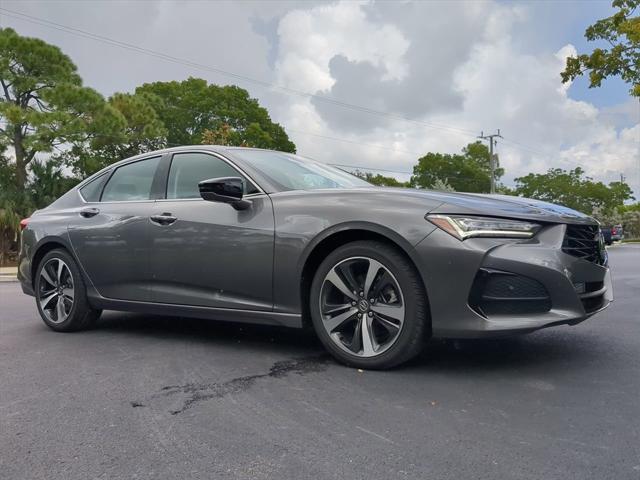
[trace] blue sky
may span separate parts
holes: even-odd
[[[569,42],[574,45],[579,53],[590,53],[596,45],[606,49],[606,42],[588,42],[584,36],[586,27],[603,18],[611,16],[616,11],[611,6],[611,2],[600,0],[574,1],[567,0],[557,2],[547,1],[525,2],[533,7],[531,12],[535,13],[529,28],[535,28],[538,24],[543,34],[531,39],[531,45],[546,49],[551,48],[558,49]],[[599,107],[610,107],[626,101],[629,97],[628,92],[630,87],[617,77],[605,80],[600,88],[588,88],[589,84],[587,77],[581,77],[574,82],[569,90],[569,95],[576,100],[585,100]],[[505,2],[511,4],[515,4],[523,2]]]

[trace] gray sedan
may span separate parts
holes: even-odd
[[[19,273],[23,291],[36,297],[36,305],[44,322],[55,331],[72,331],[89,327],[105,309],[301,327],[312,326],[327,350],[342,363],[361,368],[390,368],[417,356],[429,337],[462,338],[525,333],[553,325],[576,324],[606,307],[613,298],[606,253],[597,222],[591,217],[560,206],[522,198],[375,187],[354,176],[327,165],[282,152],[233,147],[189,146],[148,153],[116,163],[88,178],[46,208],[23,220]]]

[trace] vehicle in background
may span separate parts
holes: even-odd
[[[603,239],[606,245],[612,245],[613,242],[612,237],[612,228],[610,227],[601,227],[600,230]]]
[[[623,229],[622,225],[616,225],[611,228],[611,237],[612,241],[620,241],[624,238],[623,233]]]

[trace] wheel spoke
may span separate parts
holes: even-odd
[[[59,296],[57,301],[56,308],[57,321],[63,321],[66,316],[66,314],[64,306],[64,301],[63,297]]]
[[[395,305],[379,303],[371,306],[371,310],[378,314],[382,316],[389,317],[398,321],[401,322],[404,320],[405,310],[403,305]]]
[[[332,332],[341,326],[348,321],[352,319],[355,314],[356,314],[357,310],[356,308],[348,308],[350,309],[343,313],[324,321],[325,327],[330,334]]]
[[[57,292],[53,290],[53,293],[48,293],[45,297],[40,299],[40,305],[42,310],[46,310],[47,306],[51,301],[53,299],[57,297]]]
[[[370,298],[369,295],[372,285],[378,274],[380,270],[383,266],[376,260],[370,259],[363,290],[364,292],[365,298]]]
[[[48,284],[52,286],[56,286],[56,283],[51,276],[48,270],[47,271],[47,266],[46,266],[42,268],[41,272],[41,276]]]
[[[62,276],[64,269],[65,265],[62,261],[58,259],[57,262],[58,262],[57,275],[57,279],[59,284],[63,283],[62,282]]]
[[[390,334],[394,334],[399,330],[401,326],[401,322],[397,323],[393,322],[387,318],[386,318],[381,315],[374,315],[374,319],[381,325],[387,329],[388,330]]]
[[[376,349],[376,343],[373,332],[371,318],[366,316],[362,318],[360,323],[363,354],[365,356],[370,356],[375,354]]]
[[[349,303],[345,304],[342,304],[338,305],[328,304],[326,305],[327,309],[323,311],[324,316],[325,315],[333,315],[353,306]]]
[[[63,295],[71,300],[75,299],[74,298],[74,291],[73,287],[65,287],[67,288],[63,288]]]
[[[334,267],[327,276],[325,280],[331,283],[346,296],[354,300],[356,299],[356,297],[339,276],[336,271],[336,268]]]
[[[357,280],[354,276],[349,263],[340,266],[340,271],[342,275],[346,281],[346,284],[350,291],[361,291],[362,286]]]

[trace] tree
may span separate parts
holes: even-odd
[[[28,182],[26,192],[29,197],[28,203],[34,208],[39,209],[45,207],[79,183],[80,179],[65,174],[65,167],[63,163],[55,159],[51,159],[45,162],[36,160],[30,165],[30,181]]]
[[[24,215],[24,212],[30,204],[30,199],[27,193],[22,189],[17,188],[15,180],[15,170],[7,158],[0,153],[0,266],[6,264],[11,248],[16,242],[19,229],[19,222]]]
[[[393,187],[409,187],[408,182],[402,182],[393,177],[389,177],[378,174],[374,174],[370,172],[365,172],[358,170],[350,173],[374,185],[380,186]]]
[[[433,190],[444,191],[448,191],[450,192],[455,191],[451,185],[445,181],[441,180],[442,179],[437,179],[432,187]]]
[[[546,174],[537,174],[531,173],[523,177],[516,178],[515,194],[563,205],[591,215],[595,211],[610,212],[617,207],[622,206],[625,200],[633,199],[631,188],[624,182],[611,182],[608,186],[600,182],[595,182],[590,177],[586,177],[582,169],[578,167],[573,170],[568,171],[558,168],[549,169]]]
[[[623,227],[625,239],[640,239],[640,203],[636,203],[629,205],[622,205],[608,212],[598,210],[594,211],[593,216],[599,220],[601,224],[607,226],[622,225]]]
[[[86,138],[90,133],[103,130],[104,125],[112,121],[110,109],[105,109],[104,98],[94,90],[84,87],[72,61],[56,47],[36,38],[21,37],[13,29],[0,29],[0,133],[0,150],[10,146],[13,150],[14,183],[20,189],[27,183],[27,167],[34,159],[37,152],[49,152],[60,145]]]
[[[640,4],[640,0],[614,0],[611,5],[618,10],[613,16],[598,21],[586,29],[585,36],[588,41],[605,41],[610,48],[595,48],[591,54],[584,54],[567,58],[565,70],[561,74],[562,82],[566,83],[588,72],[590,88],[600,87],[603,80],[611,76],[620,76],[622,80],[631,85],[630,94],[640,98],[640,17],[634,14]]]
[[[243,145],[280,150],[295,153],[295,147],[282,127],[272,121],[266,109],[260,106],[257,100],[250,98],[247,91],[236,86],[220,86],[208,83],[204,79],[190,78],[184,81],[158,82],[144,84],[136,89],[136,93],[155,96],[156,100],[154,107],[168,132],[167,141],[169,145],[202,144],[205,138],[218,138],[222,135],[228,145]]]
[[[108,105],[112,111],[114,121],[101,132],[95,132],[89,139],[77,142],[59,157],[72,166],[74,173],[81,178],[85,177],[117,161],[136,155],[165,147],[167,142],[167,131],[155,110],[158,100],[155,96],[143,93],[139,94],[116,93],[108,99]]]
[[[490,155],[488,147],[480,142],[476,142],[468,145],[462,150],[462,154],[444,154],[431,152],[420,158],[414,169],[410,182],[412,186],[433,189],[438,181],[448,185],[456,191],[486,193],[490,191]],[[504,173],[503,168],[496,168],[494,177],[497,181]]]

